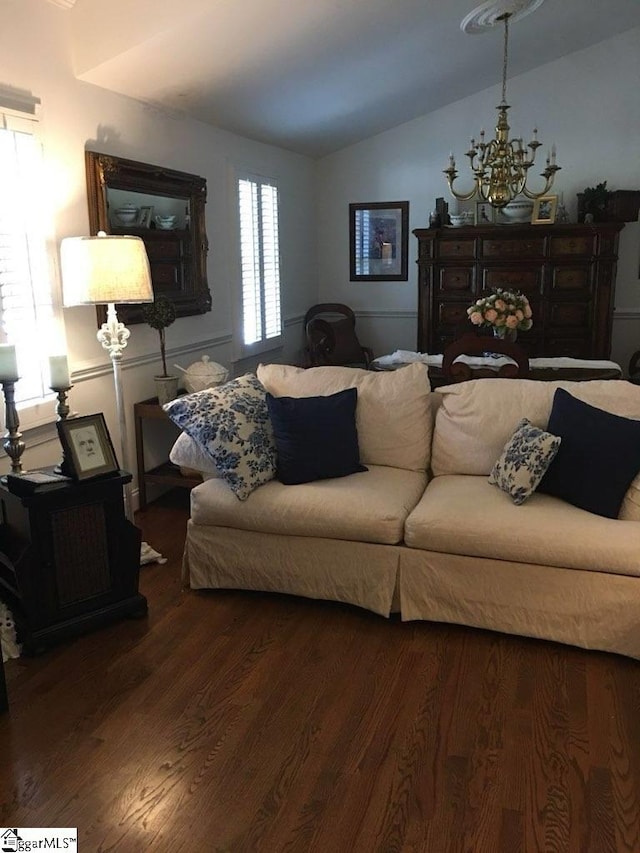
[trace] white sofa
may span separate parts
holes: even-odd
[[[369,471],[290,487],[271,479],[240,502],[222,479],[212,476],[193,489],[184,556],[184,579],[194,589],[230,588],[272,591],[351,603],[385,616],[398,611],[402,619],[450,622],[619,653],[640,660],[640,473],[628,489],[618,520],[594,515],[554,497],[536,492],[520,507],[488,480],[489,472],[522,417],[546,428],[556,388],[562,387],[581,400],[613,413],[640,421],[640,388],[624,381],[547,382],[513,379],[475,380],[430,391],[426,366],[413,364],[394,372],[380,373],[347,368],[325,367],[307,370],[281,365],[260,365],[257,377],[274,396],[303,397],[332,394],[347,387],[358,387],[357,422],[361,461]],[[174,463],[198,468],[192,440],[182,435],[171,452]]]

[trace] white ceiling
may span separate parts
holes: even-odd
[[[478,0],[178,0],[77,0],[68,11],[72,27],[75,71],[80,79],[152,104],[175,110],[230,131],[316,158],[501,82],[502,66],[502,29],[471,36],[460,31],[460,21],[478,4]],[[640,25],[640,0],[547,0],[534,13],[511,24],[509,71],[510,77]]]

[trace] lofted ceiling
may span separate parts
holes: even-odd
[[[502,70],[502,28],[470,36],[459,29],[462,19],[479,4],[475,0],[239,0],[49,0],[66,7],[71,25],[74,69],[79,79],[242,135],[316,158],[494,85],[499,86]],[[512,23],[510,30],[509,78],[640,25],[640,0],[546,0],[535,12]]]

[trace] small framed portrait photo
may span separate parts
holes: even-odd
[[[478,226],[494,224],[496,221],[496,211],[494,207],[487,202],[481,201],[477,201],[475,204],[474,217],[474,224]]]
[[[75,480],[84,480],[117,472],[119,467],[103,414],[97,413],[92,415],[61,420],[57,422],[58,433],[64,453],[63,473]]]
[[[558,200],[558,195],[547,195],[535,199],[532,214],[531,224],[551,224],[555,223]]]
[[[153,212],[153,206],[143,206],[140,208],[139,219],[137,227],[144,228],[149,228],[151,223]]]

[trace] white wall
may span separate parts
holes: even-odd
[[[316,299],[317,278],[312,260],[315,249],[315,163],[309,159],[244,139],[177,115],[168,114],[77,80],[73,77],[69,35],[70,12],[40,0],[14,0],[2,4],[0,24],[1,85],[25,90],[42,99],[42,125],[49,185],[43,189],[43,202],[51,208],[52,230],[50,251],[57,265],[58,242],[66,236],[88,234],[88,220],[84,157],[85,148],[197,174],[206,178],[208,190],[206,217],[209,242],[208,275],[214,310],[204,315],[178,319],[167,331],[168,360],[187,366],[205,352],[237,373],[253,366],[247,362],[231,365],[234,250],[230,237],[234,213],[229,194],[229,170],[236,163],[279,180],[281,207],[283,314],[285,321],[285,348],[270,355],[291,361],[301,346],[301,316]],[[106,352],[96,343],[96,312],[88,307],[65,310],[67,344],[74,385],[69,403],[80,415],[104,410],[116,449],[119,445],[111,366]],[[154,395],[152,376],[159,370],[158,333],[144,325],[133,325],[123,367],[125,402],[130,421],[134,402]],[[23,461],[28,468],[57,462],[61,451],[51,428],[25,435],[27,446]],[[130,422],[129,435],[133,451],[133,428]]]
[[[348,203],[355,202],[410,200],[410,229],[427,226],[429,213],[439,195],[452,202],[442,170],[447,166],[449,151],[454,150],[462,179],[469,170],[464,153],[472,136],[478,136],[481,126],[491,135],[501,91],[499,85],[324,158],[319,164],[318,240],[319,300],[349,303],[357,311],[359,335],[378,355],[398,348],[415,350],[417,335],[417,241],[409,235],[409,282],[359,283],[349,282],[348,225]],[[636,29],[507,81],[512,135],[529,139],[534,123],[539,129],[539,137],[547,146],[556,143],[560,170],[552,191],[562,193],[572,221],[576,221],[576,193],[605,179],[609,189],[640,189],[640,86],[640,29]],[[632,350],[640,348],[640,225],[631,222],[621,232],[613,357],[625,365]]]

